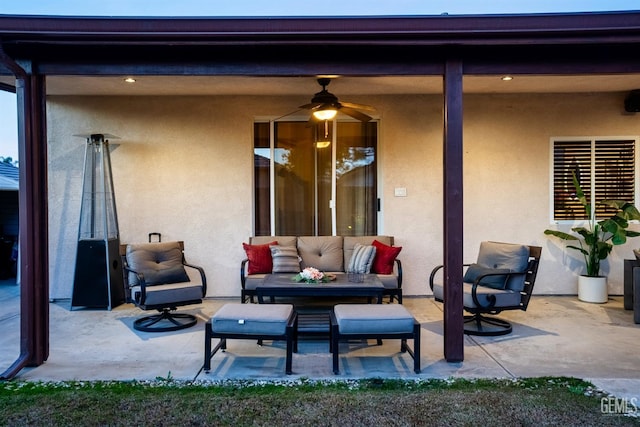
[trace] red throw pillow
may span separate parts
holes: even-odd
[[[373,264],[371,269],[372,273],[383,274],[393,274],[394,262],[403,247],[397,247],[389,246],[378,241],[374,240],[372,244],[376,249],[375,257],[373,261]]]
[[[269,243],[260,245],[250,245],[243,242],[243,247],[249,260],[248,267],[248,274],[267,274],[271,273],[273,267],[270,245],[278,245],[277,240]]]

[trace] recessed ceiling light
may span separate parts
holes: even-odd
[[[136,79],[131,77],[128,77],[123,80],[127,83],[135,83],[136,81]]]
[[[501,78],[502,81],[509,81],[513,80],[513,77],[511,76],[506,75]]]

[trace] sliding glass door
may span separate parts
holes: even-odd
[[[351,121],[323,122],[316,126],[308,126],[307,122],[298,121],[256,122],[254,136],[254,219],[256,235],[375,235],[377,231],[377,189],[376,166],[377,122],[364,123]]]

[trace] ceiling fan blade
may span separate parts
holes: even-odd
[[[377,110],[373,107],[366,105],[351,103],[339,102],[337,97],[331,93],[327,91],[326,86],[332,81],[327,78],[319,78],[318,82],[322,87],[322,91],[315,94],[310,103],[302,105],[298,108],[303,109],[311,110],[312,113],[316,110],[334,109],[351,117],[363,122],[369,122],[373,118],[358,110],[373,111]],[[313,116],[311,113],[307,126],[312,126],[320,120]]]
[[[342,106],[350,108],[360,110],[371,111],[375,111],[377,110],[373,107],[366,105],[352,103],[344,102],[340,102]]]
[[[343,103],[342,106],[339,110],[340,113],[343,113],[354,118],[363,122],[369,122],[373,118],[361,112],[349,107],[345,107]]]
[[[300,106],[297,108],[306,109],[313,109],[318,107],[322,105],[322,103],[314,102],[316,103],[311,103]]]

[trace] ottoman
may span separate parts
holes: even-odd
[[[331,347],[333,354],[333,368],[334,374],[339,374],[339,344],[340,340],[357,339],[377,339],[380,344],[380,339],[401,339],[401,352],[408,352],[414,360],[414,373],[420,373],[420,325],[404,306],[397,304],[337,304],[331,314]],[[413,351],[407,346],[407,339],[413,339]]]
[[[259,341],[266,340],[286,340],[286,374],[292,374],[292,353],[297,350],[297,316],[291,304],[251,304],[229,303],[221,307],[205,325],[204,371],[208,373],[210,369],[211,359],[219,349],[226,350],[226,339],[255,339]],[[220,338],[219,344],[211,351],[211,340],[215,338]]]

